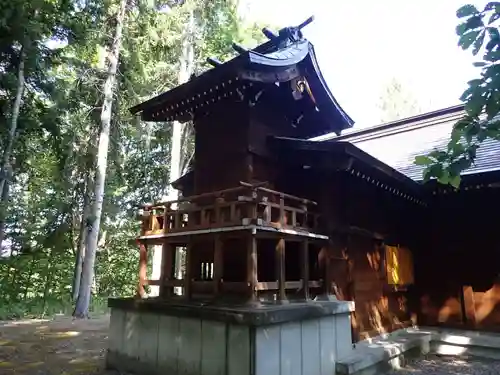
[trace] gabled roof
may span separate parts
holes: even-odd
[[[274,101],[281,101],[282,106],[271,105],[274,109],[290,113],[292,117],[290,124],[300,129],[300,134],[309,137],[333,132],[337,133],[352,126],[353,121],[340,106],[330,91],[320,71],[312,43],[303,37],[300,29],[312,20],[308,20],[300,26],[284,28],[276,36],[265,29],[265,33],[271,40],[250,50],[236,45],[235,49],[239,52],[238,56],[224,63],[215,63],[215,67],[173,89],[135,106],[130,109],[133,114],[140,113],[144,121],[187,121],[198,115],[203,115],[211,108],[221,102],[232,100],[245,100],[257,102],[264,91],[270,95],[262,95],[261,100]]]
[[[418,181],[422,180],[424,167],[413,164],[417,155],[424,155],[436,149],[443,150],[447,147],[453,126],[464,113],[464,105],[459,105],[397,121],[351,132],[340,136],[323,137],[322,142],[350,142],[360,149],[412,179]],[[463,172],[464,175],[500,170],[500,142],[489,139],[483,142],[477,152],[475,163],[471,168]]]

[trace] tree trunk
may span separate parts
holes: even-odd
[[[6,168],[5,178],[3,185],[3,190],[4,191],[0,190],[0,244],[0,257],[2,254],[2,245],[5,235],[5,222],[6,214],[8,199],[9,195],[10,181],[12,177],[12,173],[10,168]]]
[[[173,125],[171,141],[169,183],[166,200],[174,200],[178,199],[178,191],[169,184],[176,180],[180,177],[181,167],[182,144],[183,124],[174,120]],[[192,9],[189,16],[189,21],[184,33],[182,41],[182,49],[179,61],[178,85],[188,81],[193,71],[194,61],[194,51],[193,38],[195,22],[194,13]],[[152,272],[151,279],[159,279],[161,274],[161,264],[162,246],[153,246]],[[180,278],[180,248],[176,249],[176,261],[175,268],[176,276]],[[159,286],[151,286],[150,296],[159,296]],[[178,288],[175,289],[178,293]]]
[[[2,247],[3,240],[5,236],[4,232],[5,222],[5,215],[7,207],[8,197],[8,179],[12,179],[13,173],[8,173],[10,168],[10,160],[16,132],[25,83],[24,68],[24,47],[21,48],[19,55],[19,61],[17,73],[17,83],[16,96],[12,111],[11,124],[7,140],[6,146],[3,153],[2,162],[0,169],[0,192],[1,196],[0,209],[0,250]]]
[[[88,243],[87,250],[85,254],[78,297],[73,315],[79,318],[84,318],[88,316],[92,285],[94,277],[94,267],[99,234],[100,224],[103,205],[106,171],[113,97],[116,80],[116,76],[120,52],[123,27],[125,19],[127,0],[121,0],[120,5],[116,19],[116,27],[109,57],[109,65],[106,79],[103,90],[104,94],[103,104],[101,114],[101,128],[97,156],[97,164],[94,189],[94,202],[89,220],[92,222],[88,237]]]
[[[75,263],[73,279],[72,290],[72,300],[75,301],[78,299],[79,292],[84,259],[87,242],[88,233],[89,229],[87,224],[90,214],[90,190],[91,186],[90,181],[90,176],[86,177],[84,192],[82,215],[81,217],[77,249],[77,253],[75,259]]]

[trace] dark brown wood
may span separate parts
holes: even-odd
[[[144,298],[146,293],[145,292],[145,288],[147,277],[147,245],[140,241],[139,246],[139,279],[137,291],[137,296]]]
[[[222,281],[224,264],[223,263],[224,260],[223,255],[223,243],[220,235],[216,235],[214,239],[214,264],[213,287],[213,291],[214,295],[219,294]]]
[[[300,259],[302,266],[303,293],[304,299],[307,300],[310,298],[309,287],[309,242],[306,238],[301,244],[301,259]]]
[[[257,240],[254,234],[249,234],[247,240],[247,282],[250,289],[250,300],[254,302],[257,301],[257,288],[258,278],[257,271],[258,267],[257,260]]]
[[[162,249],[162,262],[161,269],[162,271],[160,279],[161,279],[160,292],[160,297],[167,298],[171,296],[173,291],[171,287],[165,285],[167,281],[174,279],[175,248],[171,243],[165,242]]]
[[[285,282],[286,284],[285,263],[285,241],[282,237],[278,242],[276,249],[276,267],[277,265],[276,273],[278,285],[278,301],[286,301],[286,289]]]

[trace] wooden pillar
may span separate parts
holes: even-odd
[[[310,298],[309,291],[309,240],[306,238],[301,244],[302,248],[302,252],[301,250],[302,256],[302,271],[303,289],[304,299],[307,300]]]
[[[192,281],[193,261],[192,244],[191,240],[188,240],[188,242],[186,246],[186,257],[185,264],[186,270],[184,278],[184,297],[190,299],[192,294]]]
[[[147,245],[143,242],[139,242],[139,280],[137,290],[137,296],[141,298],[145,298],[145,287],[147,280]]]
[[[276,271],[278,286],[278,301],[285,301],[286,299],[285,284],[286,280],[285,269],[285,241],[282,237],[278,242],[276,249]]]
[[[258,268],[257,261],[257,242],[254,232],[248,236],[247,245],[247,281],[250,291],[250,302],[257,302],[257,290],[258,276],[257,272]]]
[[[175,248],[172,244],[168,242],[164,242],[162,252],[162,260],[160,282],[161,280],[160,289],[160,297],[167,298],[172,295],[173,288],[164,284],[174,279],[174,258]]]
[[[214,291],[214,296],[219,294],[222,281],[223,273],[223,253],[222,240],[220,235],[216,235],[214,242],[214,266],[213,279],[214,287],[213,285]]]
[[[474,328],[476,325],[476,314],[475,307],[474,292],[472,286],[463,286],[462,289],[462,298],[461,298],[463,306],[462,308],[464,311],[464,323],[469,327]]]

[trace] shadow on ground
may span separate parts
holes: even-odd
[[[52,320],[36,320],[0,321],[0,374],[43,375],[79,375],[88,374],[111,375],[116,373],[104,370],[104,359],[107,346],[107,338],[109,322],[109,315],[85,320],[74,320],[69,317],[57,317]]]

